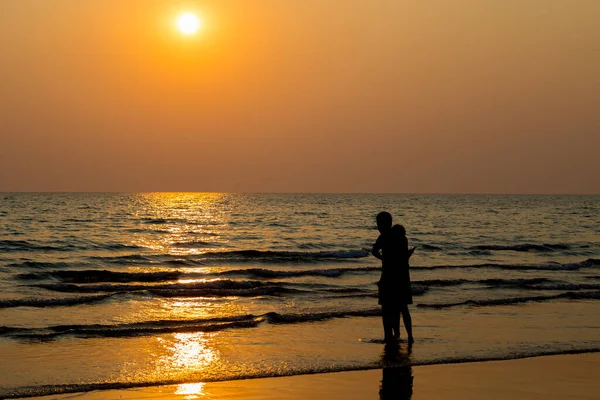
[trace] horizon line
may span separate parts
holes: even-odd
[[[139,194],[162,193],[214,194],[259,194],[282,195],[286,194],[291,195],[386,195],[458,195],[507,196],[600,196],[600,193],[541,193],[529,192],[525,193],[479,192],[306,192],[284,191],[280,192],[272,191],[188,191],[190,190],[176,191],[169,190],[161,191],[97,191],[93,190],[89,191],[85,190],[80,191],[58,190],[48,190],[4,191],[0,190],[0,194],[99,194]]]

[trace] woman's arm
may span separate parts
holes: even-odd
[[[408,257],[406,258],[410,259],[410,258],[414,252],[416,248],[416,246],[415,246],[408,248]]]

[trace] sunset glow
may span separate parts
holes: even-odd
[[[600,91],[600,2],[583,1],[581,8],[564,1],[500,2],[460,1],[460,7],[441,0],[431,2],[365,1],[336,2],[308,1],[177,0],[66,1],[7,0],[0,3],[2,63],[0,67],[0,191],[230,192],[457,193],[600,193],[597,162]]]

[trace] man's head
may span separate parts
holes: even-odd
[[[380,232],[383,232],[388,230],[391,229],[392,225],[392,217],[390,213],[386,212],[381,212],[376,216],[377,227]]]

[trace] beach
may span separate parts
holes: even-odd
[[[257,385],[256,396],[265,396],[297,375],[299,386],[322,392],[350,389],[346,383],[326,383],[333,379],[362,381],[364,396],[377,396],[380,380],[395,382],[408,375],[386,367],[411,365],[415,380],[415,395],[421,396],[436,385],[423,385],[420,371],[437,371],[432,365],[442,365],[437,383],[442,382],[449,364],[474,363],[476,372],[494,360],[600,352],[600,257],[599,196],[306,195],[254,195],[215,193],[62,194],[5,194],[0,200],[3,215],[0,231],[0,398],[36,397],[123,390],[130,396],[167,386],[166,392],[203,390],[217,397],[223,388],[239,388],[242,397],[250,396],[243,385]],[[384,352],[381,310],[376,301],[382,263],[368,252],[378,235],[374,217],[383,208],[407,227],[409,245],[417,247],[410,266],[414,303],[410,306],[416,342],[410,352],[403,341],[397,354]],[[343,378],[362,375],[368,370],[375,378]],[[465,380],[460,388],[478,387]]]
[[[400,379],[386,382],[382,392],[382,378],[385,373],[382,369],[305,375],[208,383],[198,383],[69,394],[61,396],[45,396],[38,399],[76,399],[80,400],[123,399],[167,399],[171,400],[212,399],[245,399],[250,400],[273,399],[298,400],[308,398],[317,400],[352,399],[398,399],[429,400],[444,398],[448,400],[483,399],[538,399],[551,400],[566,399],[600,399],[600,382],[597,375],[600,368],[600,353],[588,354],[547,356],[510,360],[455,364],[420,366],[412,367],[409,374],[412,378],[412,385],[406,385],[402,378],[404,370],[399,373]]]

